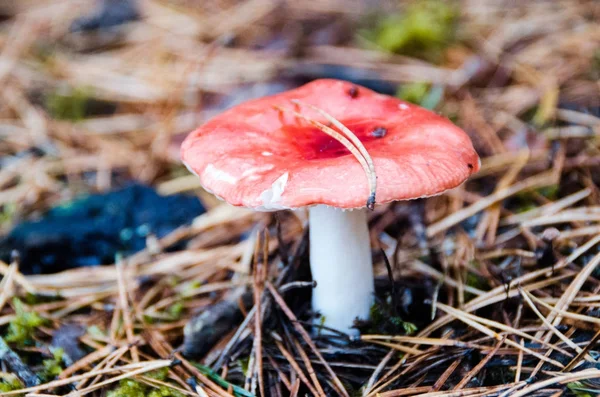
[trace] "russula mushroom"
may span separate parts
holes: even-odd
[[[354,320],[368,318],[373,299],[374,287],[371,251],[366,207],[374,204],[432,196],[458,186],[479,169],[479,159],[467,134],[446,119],[422,108],[344,81],[326,79],[314,81],[299,88],[275,95],[247,102],[230,109],[212,119],[190,134],[182,144],[182,160],[192,172],[198,175],[204,188],[232,205],[248,207],[262,212],[309,207],[310,243],[310,266],[316,286],[313,292],[313,309],[324,317],[326,326],[356,335]]]

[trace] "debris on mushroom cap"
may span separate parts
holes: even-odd
[[[341,208],[363,208],[369,194],[368,182],[359,162],[344,146],[292,112],[284,112],[280,108],[289,108],[323,124],[329,124],[323,115],[308,106],[304,108],[297,103],[312,105],[330,114],[346,126],[359,138],[373,160],[377,177],[377,202],[382,203],[436,195],[459,185],[480,168],[479,158],[467,134],[448,120],[425,109],[344,81],[323,79],[283,93],[247,102],[230,109],[212,119],[190,134],[183,143],[181,153],[183,161],[200,179],[203,186],[232,205],[249,207],[260,210],[274,210],[324,204]],[[361,95],[348,95],[356,91]]]

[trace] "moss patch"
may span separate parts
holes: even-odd
[[[182,393],[167,386],[161,386],[157,388],[145,384],[133,379],[124,379],[119,382],[119,386],[107,393],[107,397],[185,397]],[[158,370],[149,372],[144,376],[161,381],[166,381],[168,373],[168,368],[162,368]]]
[[[16,317],[9,323],[7,332],[4,338],[7,342],[15,344],[22,347],[33,343],[33,336],[36,329],[46,323],[46,320],[39,316],[36,312],[26,311],[22,302],[16,297],[13,301]]]
[[[363,36],[380,48],[394,53],[410,55],[430,60],[439,60],[444,49],[455,40],[458,15],[458,8],[451,3],[439,0],[424,0],[422,1],[415,1],[406,7],[403,12],[380,17],[374,29],[361,31]]]
[[[52,92],[45,97],[45,107],[53,118],[61,120],[80,121],[85,118],[87,105],[91,98],[91,90],[83,88],[76,88],[69,92],[63,93],[56,91]]]
[[[0,393],[8,392],[18,390],[24,387],[19,380],[15,375],[6,373],[0,373]],[[14,396],[18,397],[23,395],[22,394],[16,395]]]

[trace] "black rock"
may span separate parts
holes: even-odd
[[[197,197],[182,195],[160,196],[150,187],[134,184],[122,189],[108,193],[91,195],[68,204],[50,210],[38,221],[25,222],[15,227],[7,237],[0,241],[0,258],[7,261],[12,250],[17,250],[20,254],[21,271],[27,274],[51,273],[75,267],[90,266],[113,263],[116,252],[130,254],[145,248],[146,238],[150,233],[160,238],[178,227],[189,223],[197,216],[205,211]]]
[[[218,302],[213,305],[206,308],[200,313],[192,318],[185,326],[184,333],[183,354],[189,358],[199,358],[206,354],[221,338],[239,324],[243,317],[237,297],[241,297],[245,307],[252,306],[252,293],[244,292],[245,288],[240,288],[227,298]]]
[[[76,19],[72,24],[70,28],[71,32],[90,31],[99,30],[113,27],[139,19],[140,15],[135,0],[97,0],[97,7],[90,15]]]
[[[76,324],[64,324],[53,333],[51,345],[57,348],[62,348],[64,352],[63,359],[67,365],[71,365],[85,356],[85,351],[79,346],[79,338],[85,334],[85,328]]]

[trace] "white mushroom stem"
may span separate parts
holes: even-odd
[[[314,310],[324,316],[324,325],[354,335],[358,334],[357,330],[352,328],[355,319],[367,319],[374,299],[374,284],[371,252],[366,209],[347,211],[321,205],[309,208],[310,244],[310,261],[312,276],[317,284],[313,291],[312,305]]]

